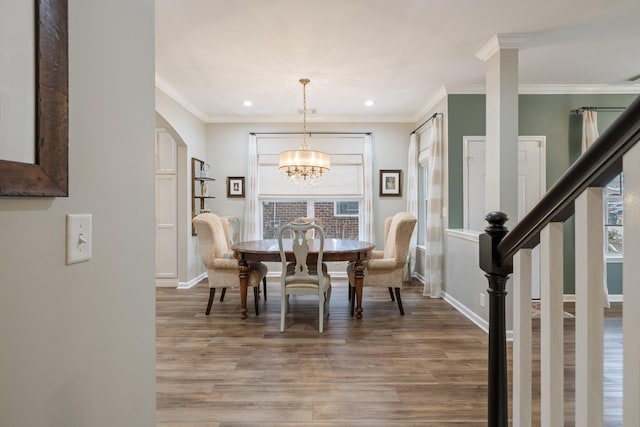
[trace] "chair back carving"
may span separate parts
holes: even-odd
[[[293,223],[313,223],[318,225],[323,228],[323,224],[322,219],[315,217],[299,217],[295,219],[294,218]],[[309,229],[306,234],[307,238],[311,239],[315,238],[315,229]]]
[[[318,275],[309,275],[309,269],[307,264],[307,260],[310,249],[309,244],[318,245],[316,266],[317,266],[316,272],[321,271],[324,243],[324,233],[321,226],[313,223],[308,222],[304,223],[289,223],[282,227],[279,233],[278,238],[283,271],[283,275],[292,270],[287,268],[287,263],[285,249],[283,243],[283,236],[290,234],[292,241],[292,249],[295,259],[294,275],[287,276],[287,280],[295,281],[304,280],[318,280]],[[313,239],[308,237],[310,230],[316,236]]]

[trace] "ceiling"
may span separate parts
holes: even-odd
[[[519,49],[519,80],[522,93],[640,93],[640,81],[633,83],[628,80],[640,74],[640,1],[636,0],[436,0],[156,0],[156,85],[205,122],[300,121],[302,104],[302,85],[297,81],[303,77],[312,80],[306,90],[310,121],[415,122],[445,93],[483,93],[486,64],[475,56],[496,34],[524,33],[530,36]],[[253,106],[243,107],[244,100],[252,100]],[[363,105],[369,99],[376,101],[372,107]]]

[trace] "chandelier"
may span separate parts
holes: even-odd
[[[311,150],[307,141],[306,120],[306,86],[311,80],[303,78],[299,80],[303,87],[303,141],[299,150],[282,151],[279,156],[279,169],[284,172],[290,180],[300,186],[309,186],[314,185],[322,179],[324,174],[330,169],[330,158],[327,153],[318,151]]]

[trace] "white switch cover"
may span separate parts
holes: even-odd
[[[73,264],[91,259],[92,239],[92,214],[68,214],[66,217],[66,264]]]

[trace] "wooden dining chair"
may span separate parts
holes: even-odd
[[[323,333],[324,315],[329,313],[331,290],[331,276],[322,270],[322,263],[324,247],[324,231],[319,225],[311,223],[289,223],[282,227],[278,235],[278,240],[282,265],[281,286],[281,315],[280,332],[284,332],[286,315],[289,309],[289,295],[307,295],[312,294],[318,296],[319,325],[319,332]],[[308,244],[315,241],[306,237],[309,230],[313,230],[319,247],[314,269],[308,267],[310,249]],[[296,261],[291,263],[287,261],[283,239],[291,232],[292,250]],[[289,267],[290,263],[294,267]]]

